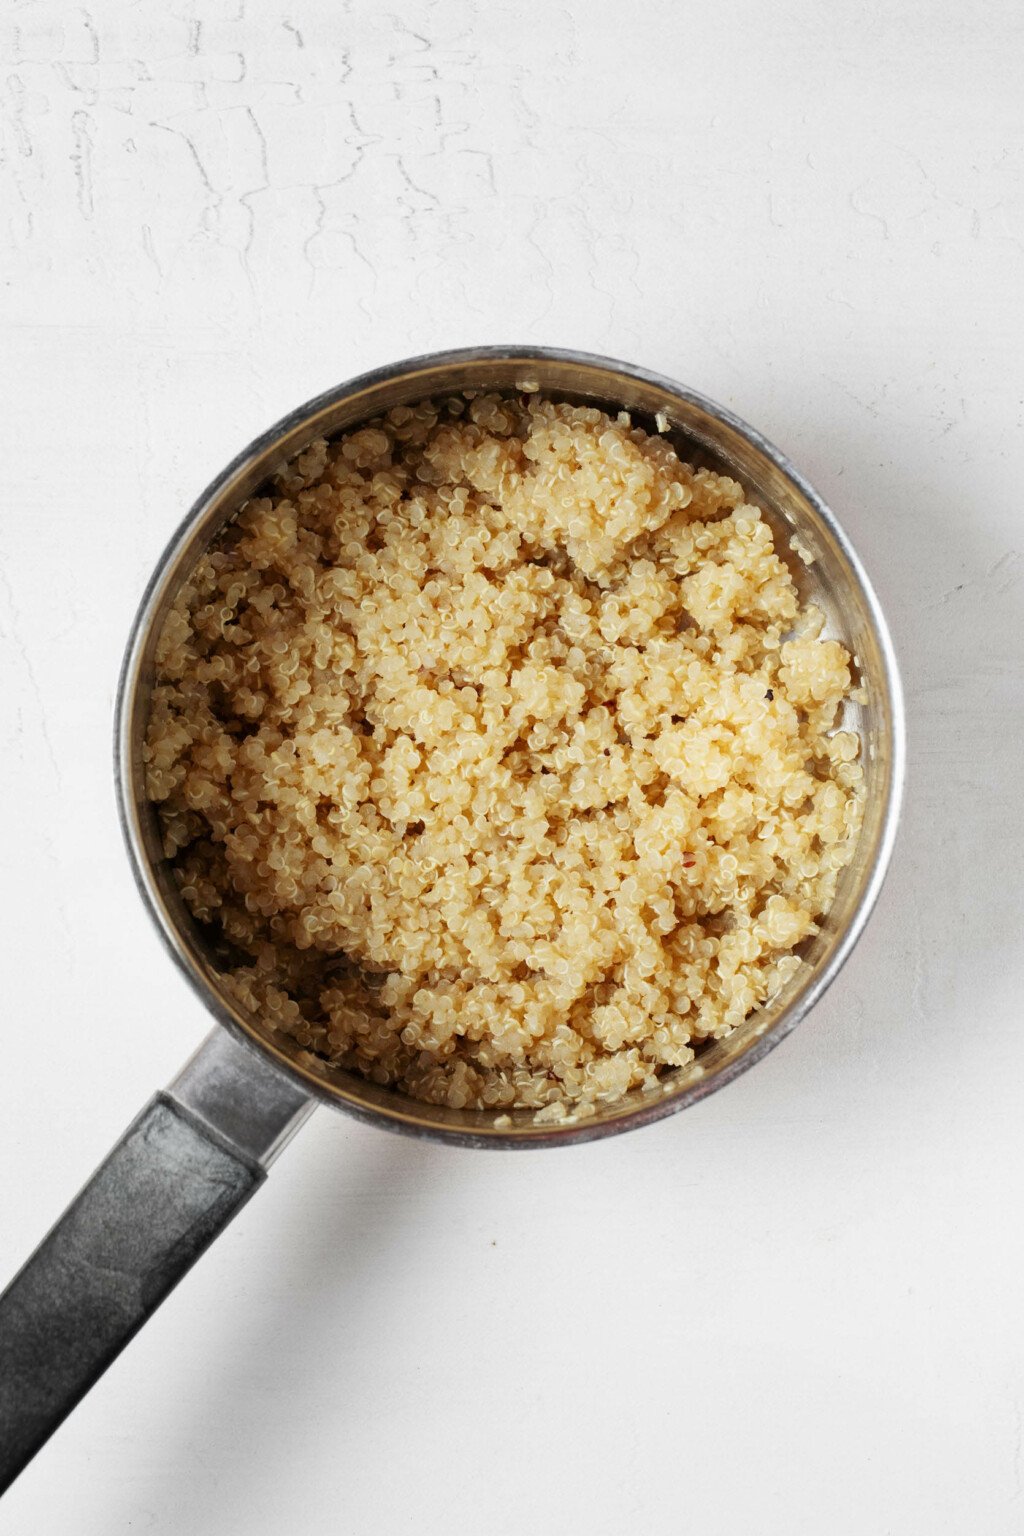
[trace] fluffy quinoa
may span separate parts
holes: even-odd
[[[851,683],[850,656],[801,601],[768,525],[732,479],[682,463],[667,440],[596,410],[541,398],[469,394],[399,408],[333,442],[316,441],[246,505],[189,576],[162,629],[146,748],[148,785],[185,903],[233,955],[224,980],[244,1006],[321,1058],[434,1103],[495,1109],[532,1107],[542,1121],[585,1116],[636,1087],[650,1089],[775,994],[803,963],[795,952],[828,908],[859,831],[863,789],[856,734],[836,728]]]

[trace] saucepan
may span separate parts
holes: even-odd
[[[694,1104],[760,1060],[794,1028],[832,982],[861,934],[884,878],[895,836],[903,768],[903,713],[896,661],[883,615],[860,562],[830,508],[776,448],[735,416],[688,387],[627,364],[566,349],[488,347],[419,357],[363,375],[302,405],[250,444],[201,495],[170,542],[145,592],[127,646],[116,710],[116,784],[120,815],[135,880],[168,951],[218,1025],[177,1077],[146,1106],[0,1299],[0,1489],[12,1480],[218,1233],[262,1183],[271,1164],[315,1106],[321,1102],[391,1130],[477,1148],[519,1150],[581,1143],[643,1126]],[[511,1114],[429,1106],[333,1067],[242,1009],[222,983],[223,958],[187,912],[166,864],[154,815],[144,793],[142,754],[158,634],[171,602],[211,540],[273,473],[316,437],[336,435],[394,406],[470,388],[539,389],[558,397],[629,411],[640,424],[670,435],[683,456],[723,470],[739,481],[786,540],[794,534],[814,559],[795,572],[803,597],[821,606],[831,632],[852,651],[861,688],[844,724],[860,734],[866,779],[864,828],[831,910],[801,952],[807,964],[773,1000],[650,1092],[633,1094],[577,1124],[537,1125],[529,1111]]]

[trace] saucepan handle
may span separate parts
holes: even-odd
[[[217,1029],[166,1092],[158,1093],[146,1106],[0,1298],[0,1493],[8,1486],[198,1258],[263,1182],[270,1162],[314,1106],[311,1099],[268,1060]]]

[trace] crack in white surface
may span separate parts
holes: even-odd
[[[249,222],[248,234],[242,250],[242,261],[251,284],[252,278],[249,259],[256,233],[256,215],[251,201],[259,192],[267,190],[270,186],[269,163],[269,151],[266,137],[252,106],[246,106],[244,110],[256,137],[262,180],[261,184],[239,195],[238,201],[245,211]]]
[[[360,142],[353,143],[349,138],[344,139],[345,147],[353,151],[353,161],[348,169],[332,181],[310,185],[310,190],[314,198],[316,210],[314,226],[302,244],[303,258],[310,270],[310,294],[313,288],[319,268],[313,258],[312,249],[314,242],[325,233],[329,210],[324,194],[347,185],[355,179],[362,167],[368,151],[374,144],[381,142],[381,135],[367,134],[356,115],[354,106],[350,101],[346,106],[349,123]],[[358,237],[359,216],[358,209],[354,207],[349,215],[350,227],[340,230],[351,246],[355,256],[370,272],[376,284],[376,268],[363,249]],[[368,321],[372,319],[363,299],[357,295],[357,305]]]
[[[614,319],[617,306],[617,295],[598,282],[599,268],[598,246],[602,233],[590,217],[586,189],[597,190],[586,155],[580,155],[575,162],[580,181],[580,194],[576,201],[576,210],[582,226],[586,254],[585,265],[591,289],[595,296],[604,300],[607,312],[605,326],[609,329]]]
[[[33,144],[25,122],[25,87],[20,75],[10,75],[6,80],[7,90],[12,103],[8,113],[8,119],[13,129],[19,154],[27,160],[33,156]]]
[[[864,183],[849,193],[849,206],[858,216],[872,221],[880,226],[883,241],[889,241],[891,237],[889,222],[883,215],[871,208],[863,205],[861,198]]]
[[[53,62],[52,69],[67,91],[83,97],[89,106],[94,106],[98,99],[96,91],[91,88],[80,85],[73,77],[68,66],[60,60]]]
[[[154,267],[161,282],[165,279],[163,267],[156,252],[151,227],[147,224],[142,224],[142,244],[147,257]]]
[[[429,38],[406,25],[400,16],[390,12],[389,18],[393,23],[397,32],[401,35],[411,38],[417,45],[417,51],[432,54],[434,45]],[[428,70],[430,79],[437,81],[441,78],[437,66],[431,62],[420,66]],[[401,62],[402,55],[392,53],[389,58],[389,63],[393,64]]]
[[[1015,550],[1007,550],[976,577],[968,578],[945,590],[938,599],[929,605],[934,609],[940,609],[955,601],[965,592],[972,592],[980,589],[988,595],[1004,595],[1009,592],[1019,577],[1020,553]],[[1002,578],[998,582],[994,579],[999,577],[1002,572]]]
[[[74,146],[71,156],[76,182],[76,198],[79,210],[85,219],[91,219],[94,211],[92,161],[93,139],[93,122],[88,112],[79,109],[72,116],[72,131]]]
[[[87,62],[93,64],[99,63],[100,58],[100,44],[98,31],[91,14],[88,10],[83,8],[80,12],[84,29],[89,40],[92,58]]]
[[[547,211],[546,202],[538,199],[533,202],[534,215],[525,232],[526,243],[536,252],[541,264],[542,280],[547,296],[547,303],[530,321],[530,325],[539,325],[552,310],[555,300],[555,272],[550,258],[541,245],[538,235],[538,230]]]
[[[320,267],[313,259],[311,248],[313,242],[326,232],[328,209],[323,193],[351,179],[347,174],[336,182],[312,186],[311,190],[316,204],[316,214],[314,228],[303,244],[303,256],[310,270],[309,296],[312,296]],[[377,274],[375,267],[362,248],[357,235],[358,223],[358,213],[352,212],[349,216],[351,227],[341,227],[338,231],[348,242],[357,260],[368,269],[376,285]],[[353,290],[356,305],[368,323],[372,325],[373,317],[365,301],[357,291]]]
[[[441,208],[441,199],[434,193],[415,182],[404,163],[402,155],[395,155],[395,162],[400,175],[407,187],[412,191],[427,199],[430,205],[435,208]]]
[[[498,192],[494,163],[493,152],[475,149],[466,149],[463,153],[483,159],[488,187],[491,194],[496,196]]]

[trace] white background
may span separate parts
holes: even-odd
[[[112,0],[87,13],[59,0],[26,0],[7,9],[4,62],[0,591],[3,721],[0,908],[5,956],[0,1113],[0,1279],[11,1273],[137,1109],[205,1033],[206,1019],[158,946],[132,888],[115,821],[107,740],[121,644],[145,579],[185,506],[229,457],[287,408],[361,369],[434,347],[497,341],[561,344],[615,354],[683,379],[731,406],[780,443],[833,503],[877,582],[906,671],[911,763],[901,843],[877,916],[839,983],[795,1036],[758,1069],[683,1117],[599,1146],[507,1157],[409,1143],[320,1110],[250,1205],[3,1501],[3,1536],[505,1534],[1007,1535],[1024,1531],[1024,1054],[1021,838],[1024,165],[1020,0],[668,3],[372,3]]]

